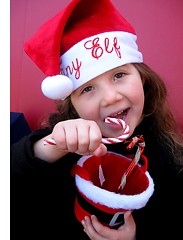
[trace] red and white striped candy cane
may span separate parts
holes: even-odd
[[[117,143],[122,142],[129,137],[130,131],[129,132],[129,127],[125,122],[124,120],[119,119],[115,118],[111,118],[109,117],[105,119],[105,122],[111,124],[116,124],[121,126],[124,130],[124,134],[116,138],[102,138],[102,143],[107,144],[113,144]],[[56,145],[55,141],[52,139],[45,139],[44,141],[44,145]]]
[[[123,135],[120,136],[116,138],[103,138],[102,141],[104,144],[113,144],[117,143],[122,142],[129,137],[130,132],[129,130],[129,126],[124,122],[126,121],[119,119],[115,118],[111,118],[109,117],[105,119],[105,122],[110,124],[114,124],[114,123],[121,126],[124,130],[124,131]]]
[[[133,159],[130,163],[127,169],[123,175],[121,179],[121,182],[118,188],[118,193],[122,191],[122,190],[126,184],[128,175],[130,174],[136,165],[137,165],[144,150],[145,144],[143,136],[142,135],[138,137],[136,136],[132,138],[130,143],[127,148],[129,149],[133,148],[137,143],[138,145],[138,147],[135,155]]]

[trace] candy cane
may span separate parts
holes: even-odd
[[[117,143],[122,142],[129,137],[130,132],[129,130],[129,126],[124,122],[125,121],[120,119],[114,118],[109,118],[109,117],[105,119],[105,122],[110,124],[112,123],[113,125],[113,123],[121,126],[124,130],[124,134],[116,138],[103,138],[102,141],[103,143],[108,144],[113,144]]]
[[[138,147],[136,153],[133,159],[130,163],[127,169],[123,175],[121,179],[121,182],[118,188],[118,189],[117,193],[121,192],[124,187],[126,184],[127,178],[128,176],[132,171],[137,164],[140,159],[142,153],[143,153],[145,145],[144,139],[142,135],[139,137],[133,137],[130,143],[127,148],[129,149],[133,148],[137,143]]]
[[[117,143],[122,142],[129,137],[130,131],[129,132],[129,127],[124,121],[124,120],[119,119],[115,118],[111,118],[109,117],[105,119],[105,122],[111,124],[116,124],[121,126],[124,130],[124,134],[116,138],[102,138],[102,143],[107,144],[113,144]],[[56,145],[55,141],[52,139],[45,139],[44,141],[44,145]]]
[[[130,149],[132,149],[137,143],[138,147],[136,153],[133,159],[130,163],[127,169],[123,175],[121,179],[121,182],[118,188],[117,193],[121,193],[122,190],[126,184],[127,178],[137,164],[140,159],[140,158],[145,146],[145,144],[143,136],[139,136],[141,137],[134,137],[131,139],[129,144],[127,148]],[[105,144],[113,144],[117,143],[122,142],[128,138],[130,134],[129,127],[123,120],[115,118],[111,118],[109,117],[105,119],[105,122],[111,124],[116,124],[121,126],[124,130],[124,134],[116,138],[102,138],[102,142]],[[52,145],[56,145],[55,141],[52,139],[45,139],[44,141],[44,145],[48,145],[46,144]]]

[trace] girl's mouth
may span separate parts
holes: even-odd
[[[119,112],[109,116],[109,117],[113,118],[117,118],[125,121],[127,114],[129,109],[124,109],[126,110],[123,110]]]
[[[127,109],[123,110],[120,111],[115,113],[108,116],[110,118],[114,118],[119,119],[124,121],[126,120],[129,109],[128,107]],[[119,130],[121,130],[121,125],[114,123],[107,123],[106,128],[112,128],[114,131],[116,128],[117,132]],[[105,123],[105,120],[104,121]]]

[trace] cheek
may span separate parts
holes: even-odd
[[[85,119],[94,120],[98,117],[98,108],[94,102],[95,101],[86,101],[88,102],[82,101],[78,101],[78,102],[74,104],[73,102],[73,107],[74,105],[75,109],[81,118]]]
[[[144,107],[144,101],[145,99],[143,86],[139,89],[138,100],[139,98],[139,103],[142,108]]]
[[[133,103],[135,105],[139,105],[140,108],[140,106],[143,107],[144,103],[144,92],[142,83],[137,81],[136,84],[133,84],[131,85],[129,93],[130,93],[129,97]]]

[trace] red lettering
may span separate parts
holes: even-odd
[[[103,52],[103,51],[102,47],[98,44],[99,40],[98,36],[97,38],[96,38],[92,40],[87,41],[84,45],[85,48],[89,50],[91,49],[92,50],[91,53],[94,58],[98,59],[102,56]]]
[[[72,60],[72,64],[74,71],[75,69],[75,78],[78,79],[80,78],[80,70],[82,63],[80,60],[80,64],[78,58],[76,58],[76,63],[75,65],[73,61]]]
[[[75,62],[73,61],[72,60],[71,65],[69,65],[65,68],[61,68],[61,74],[69,77],[69,75],[73,75],[74,74],[75,79],[79,79],[80,77],[80,69],[82,65],[82,62],[77,59],[79,58],[76,58]],[[62,59],[61,62],[62,64]]]
[[[104,51],[108,53],[112,53],[114,50],[116,53],[117,57],[121,58],[120,46],[118,44],[118,40],[116,36],[115,38],[114,36],[113,41],[106,37],[104,40],[104,47],[102,47],[100,38],[98,37],[97,37],[92,40],[89,40],[84,43],[84,47],[88,50],[91,50],[91,53],[92,57],[98,59],[103,55]]]
[[[106,52],[111,53],[113,51],[113,47],[112,47],[110,52],[109,48],[110,42],[109,43],[109,38],[105,38],[104,43],[105,41],[105,48]]]
[[[115,37],[113,41],[114,42],[113,46],[114,45],[115,50],[118,57],[121,58],[120,46],[117,46],[118,42],[117,44],[117,38]]]

